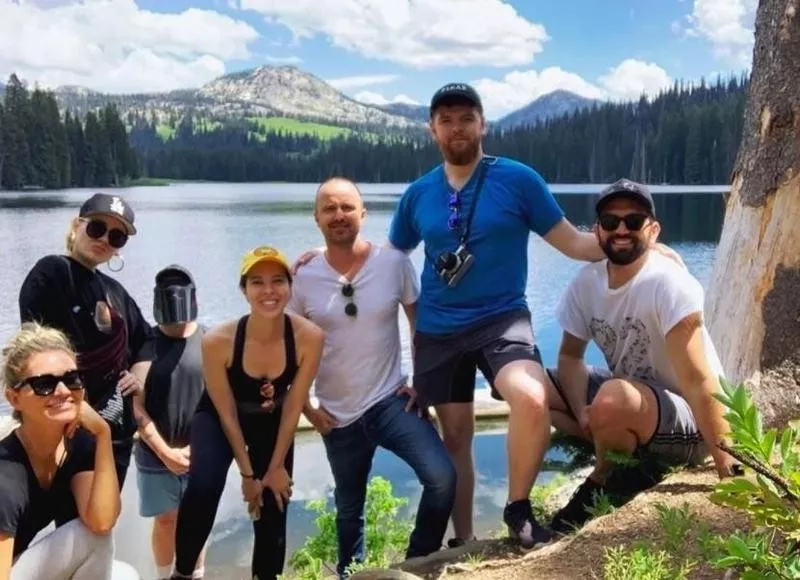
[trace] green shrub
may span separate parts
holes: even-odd
[[[798,447],[800,432],[796,425],[790,425],[781,433],[774,429],[764,431],[761,416],[743,384],[733,387],[723,380],[723,392],[716,397],[728,408],[726,417],[731,427],[732,446],[720,446],[751,469],[755,477],[740,476],[718,483],[711,498],[715,503],[746,511],[757,530],[747,535],[735,534],[722,543],[724,554],[715,561],[719,568],[739,568],[743,573],[743,579],[786,579],[800,577],[800,555],[797,550],[800,537],[800,472],[798,468]]]
[[[394,497],[391,482],[381,477],[372,477],[368,484],[365,511],[365,536],[366,558],[363,563],[351,565],[350,569],[354,571],[365,568],[378,567],[387,567],[394,561],[403,559],[409,536],[413,525],[410,519],[399,517],[399,510],[408,503],[408,499]],[[315,523],[318,531],[315,536],[307,538],[303,546],[293,553],[289,562],[297,577],[303,580],[319,580],[324,578],[324,573],[335,574],[337,555],[336,516],[335,509],[330,509],[326,500],[309,501],[305,508],[316,513]]]

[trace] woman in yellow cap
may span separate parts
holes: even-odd
[[[247,253],[242,260],[239,285],[250,307],[250,313],[237,320],[227,322],[209,331],[203,339],[203,366],[207,389],[192,422],[190,449],[199,451],[192,454],[188,485],[179,510],[176,537],[176,560],[173,578],[191,578],[197,560],[211,530],[231,460],[235,458],[242,478],[242,492],[253,522],[255,540],[252,559],[252,576],[261,580],[276,579],[284,567],[287,506],[292,492],[293,440],[301,412],[319,365],[324,339],[323,331],[310,321],[284,311],[290,297],[292,280],[288,260],[272,247],[259,247]]]

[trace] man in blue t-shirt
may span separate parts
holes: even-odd
[[[509,491],[503,518],[511,535],[527,548],[550,540],[553,534],[536,522],[528,499],[549,442],[550,423],[545,392],[546,381],[525,297],[529,232],[534,232],[564,254],[577,260],[598,261],[604,256],[593,233],[580,233],[565,217],[541,176],[530,167],[510,159],[483,155],[481,140],[486,127],[481,101],[474,88],[462,83],[451,83],[437,90],[430,103],[430,129],[445,161],[412,183],[402,197],[392,220],[389,241],[396,248],[409,252],[424,242],[426,258],[422,274],[414,348],[414,386],[422,405],[434,405],[442,427],[444,441],[454,461],[459,480],[452,518],[456,536],[448,542],[453,548],[472,538],[472,509],[474,486],[472,443],[474,432],[474,388],[476,369],[480,369],[492,388],[492,396],[506,401],[510,408],[508,428],[508,457]]]

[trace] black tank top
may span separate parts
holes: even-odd
[[[289,314],[284,314],[285,327],[284,331],[285,357],[286,363],[283,372],[277,377],[252,377],[245,372],[242,365],[246,335],[246,327],[249,315],[243,316],[238,323],[235,338],[232,365],[226,370],[230,386],[239,411],[247,414],[258,413],[268,413],[279,411],[298,370],[297,355],[292,324]],[[265,408],[264,404],[271,401],[272,405]]]

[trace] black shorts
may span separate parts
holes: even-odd
[[[702,464],[708,455],[708,448],[704,441],[691,408],[684,398],[658,382],[634,379],[650,388],[656,398],[658,409],[657,426],[650,440],[639,446],[637,451],[655,456],[670,464],[698,466]],[[591,405],[603,383],[616,377],[606,368],[589,367],[586,404]],[[576,420],[557,375],[557,369],[549,367],[546,371],[556,390],[567,407],[569,415]]]
[[[513,310],[489,317],[473,327],[463,331],[442,335],[432,335],[417,331],[414,336],[414,373],[413,384],[420,402],[424,406],[452,403],[469,403],[474,401],[475,378],[478,368],[490,385],[492,398],[502,400],[494,385],[495,378],[502,367],[512,361],[527,360],[542,364],[540,352],[535,344],[530,312],[526,310]]]

